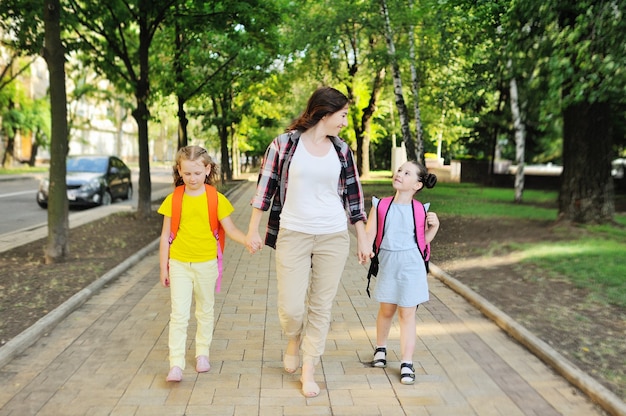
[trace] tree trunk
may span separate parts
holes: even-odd
[[[139,39],[140,43],[138,52],[139,58],[139,78],[136,83],[135,94],[137,106],[133,114],[138,126],[139,177],[139,185],[137,213],[139,218],[147,218],[152,212],[149,149],[148,122],[150,115],[147,103],[149,95],[149,58],[150,36],[148,28],[147,15],[147,10],[140,10],[139,16],[139,29],[140,27]],[[147,2],[140,2],[141,8],[148,7]]]
[[[175,55],[174,60],[175,76],[177,81],[177,85],[184,85],[184,80],[182,64],[183,45],[183,34],[180,28],[178,20],[176,21],[175,28]],[[186,116],[186,112],[184,107],[186,100],[182,95],[178,94],[177,96],[178,100],[178,118],[179,122],[178,127],[178,150],[188,145],[188,139],[187,130],[188,120]]]
[[[187,130],[188,122],[188,118],[186,117],[185,104],[185,99],[179,95],[178,98],[178,149],[179,149],[188,145],[188,134]]]
[[[231,157],[232,163],[231,174],[232,178],[236,178],[240,177],[241,173],[240,158],[241,155],[239,149],[239,140],[238,136],[232,128],[231,130]]]
[[[368,177],[370,172],[370,148],[371,126],[371,122],[373,115],[376,111],[378,99],[381,93],[386,72],[383,67],[381,70],[377,72],[373,80],[372,89],[367,107],[364,108],[361,119],[361,125],[356,136],[357,146],[357,168],[361,177]]]
[[[414,104],[413,103],[416,131],[416,137],[415,141],[416,145],[416,160],[420,161],[425,167],[423,132],[423,128],[421,119],[420,100],[420,83],[416,64],[417,60],[415,48],[415,40],[414,27],[411,23],[409,30],[409,37],[410,47],[409,56],[411,75],[411,82]],[[413,0],[410,0],[409,4],[411,9],[413,8]]]
[[[232,179],[232,173],[230,169],[230,162],[229,164],[230,154],[228,148],[228,142],[229,140],[227,127],[223,125],[217,126],[219,134],[220,139],[221,155],[221,178],[222,182]]]
[[[1,166],[4,168],[8,168],[12,167],[13,163],[13,158],[15,138],[15,134],[10,135],[6,134],[7,139],[5,149],[2,160]]]
[[[6,139],[6,143],[4,146],[4,152],[2,157],[1,166],[4,168],[10,168],[13,163],[14,144],[15,142],[16,128],[14,127],[11,129],[7,128],[4,132]],[[14,110],[15,106],[14,100],[10,99],[7,107],[9,111]],[[16,117],[11,117],[10,120],[15,118]],[[10,121],[10,123],[14,123],[14,121]]]
[[[34,167],[36,162],[36,158],[38,153],[39,144],[43,141],[40,137],[44,135],[43,134],[40,129],[36,129],[38,130],[33,134],[33,138],[34,138],[31,143],[31,149],[30,156],[28,162],[29,167]]]
[[[149,153],[148,130],[148,123],[149,111],[145,101],[140,101],[138,96],[137,108],[132,113],[137,123],[138,127],[139,166],[139,187],[137,212],[139,218],[145,218],[149,216],[152,210],[151,203],[151,187],[150,170]]]
[[[385,28],[385,37],[388,51],[391,61],[395,100],[400,121],[402,137],[406,147],[407,158],[410,159],[418,160],[415,144],[410,130],[408,112],[403,96],[401,74],[397,60],[393,38],[393,34],[390,21],[386,0],[381,0],[381,13],[384,20]]]
[[[603,223],[612,221],[615,210],[613,181],[611,175],[612,133],[612,123],[610,107],[609,103],[580,103],[571,105],[564,110],[563,117],[563,168],[559,198],[559,219],[580,223]]]
[[[511,111],[513,119],[513,124],[515,133],[516,155],[515,164],[516,162],[515,189],[515,194],[514,201],[517,203],[521,203],[523,199],[524,181],[525,147],[525,126],[522,120],[519,103],[519,99],[516,79],[513,76],[510,81],[510,95]]]
[[[47,63],[50,81],[51,125],[51,143],[50,150],[51,158],[50,162],[48,212],[48,237],[46,246],[44,250],[45,264],[61,262],[69,254],[69,231],[68,204],[66,192],[66,160],[68,149],[67,100],[65,82],[65,51],[61,39],[61,33],[60,18],[61,8],[59,0],[46,0],[44,4],[44,18],[45,38],[43,56]]]

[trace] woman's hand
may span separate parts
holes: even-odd
[[[258,231],[254,230],[249,230],[246,236],[245,240],[245,244],[249,252],[253,254],[257,251],[261,250],[263,245],[262,240]]]
[[[374,256],[372,249],[372,245],[368,238],[366,231],[365,225],[362,220],[354,224],[355,226],[357,238],[357,254],[358,260],[360,264],[365,264],[368,260]]]

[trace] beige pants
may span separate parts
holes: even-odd
[[[283,331],[289,339],[302,339],[303,362],[316,365],[324,351],[326,338],[330,323],[332,306],[349,252],[350,242],[348,231],[325,235],[314,235],[281,229],[278,235],[276,250],[276,265],[278,289],[278,314]]]
[[[193,296],[196,304],[195,315],[197,326],[195,341],[196,347],[196,357],[200,355],[209,355],[209,348],[212,340],[214,325],[214,295],[218,273],[216,260],[198,263],[181,262],[170,258],[169,262],[171,305],[171,309],[169,329],[169,355],[170,367],[176,366],[185,369],[185,355],[188,325]]]

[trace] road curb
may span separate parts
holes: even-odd
[[[543,341],[467,286],[457,280],[432,263],[429,266],[431,274],[464,298],[508,334],[527,348],[535,355],[583,392],[612,416],[626,416],[626,403],[616,395],[580,369]]]

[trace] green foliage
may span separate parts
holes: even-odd
[[[43,46],[44,37],[42,16],[43,2],[38,0],[3,0],[0,3],[0,33],[7,34],[11,33],[11,36],[4,37],[3,44],[15,51],[19,51],[21,55],[35,55],[40,53]]]
[[[335,86],[351,96],[350,125],[341,135],[354,145],[361,116],[370,99],[372,80],[380,68],[388,68],[388,56],[381,33],[380,3],[362,0],[338,0],[334,2],[274,0],[205,1],[155,0],[143,11],[138,1],[111,0],[104,3],[67,0],[62,17],[66,47],[86,65],[90,65],[107,78],[124,97],[134,94],[141,80],[149,88],[148,103],[155,106],[154,93],[160,98],[172,95],[184,99],[198,136],[219,145],[219,137],[238,137],[241,150],[259,156],[267,144],[303,107],[304,100],[321,84]],[[611,100],[615,110],[615,139],[620,141],[617,151],[626,147],[625,77],[626,55],[623,44],[625,2],[583,0],[572,3],[561,0],[496,2],[461,0],[407,2],[403,0],[387,0],[393,25],[397,29],[395,42],[405,86],[411,82],[408,34],[412,29],[416,40],[416,66],[421,88],[418,97],[405,87],[405,99],[409,108],[418,101],[421,113],[426,151],[436,152],[439,143],[445,160],[467,156],[491,159],[496,142],[502,145],[502,156],[511,159],[514,154],[508,98],[508,81],[513,75],[519,83],[527,130],[526,159],[528,163],[561,162],[562,130],[561,108],[569,102]],[[0,29],[17,34],[9,46],[24,54],[41,53],[43,37],[39,0],[3,0],[0,4]],[[372,167],[388,167],[392,137],[400,137],[391,81],[388,70],[370,131]],[[147,24],[144,34],[151,41],[149,79],[143,79],[138,61],[140,22]],[[77,84],[76,97],[94,93],[91,83]],[[7,96],[0,92],[0,106]],[[510,70],[506,65],[509,58],[513,64]],[[177,117],[174,109],[168,117]]]
[[[625,102],[624,91],[626,84],[626,72],[623,68],[626,63],[626,53],[623,35],[626,30],[626,4],[622,2],[584,0],[573,3],[555,0],[544,2],[514,2],[511,11],[512,17],[509,21],[509,30],[512,37],[510,47],[515,53],[515,58],[531,74],[546,81],[544,85],[548,87],[544,94],[560,96],[562,91],[562,106],[583,102]]]

